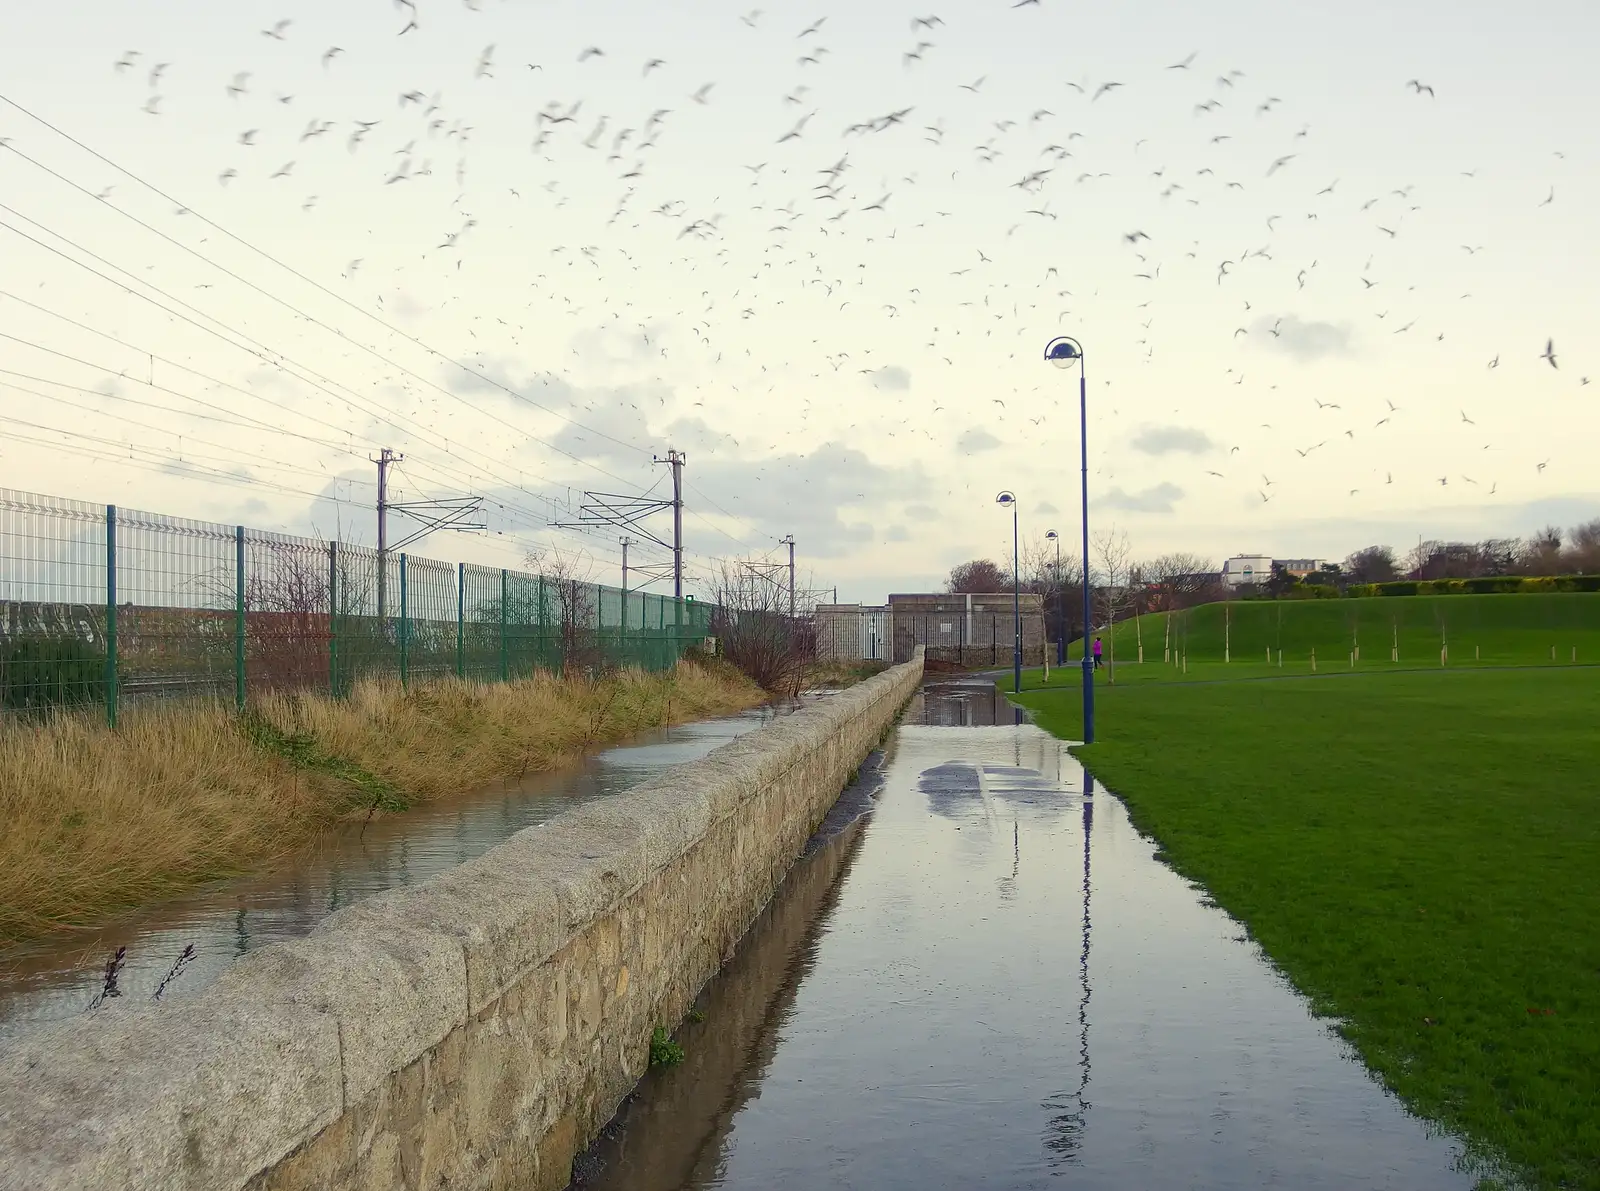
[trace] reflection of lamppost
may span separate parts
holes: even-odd
[[[1065,660],[1065,637],[1064,590],[1061,582],[1060,565],[1060,539],[1058,533],[1052,529],[1046,533],[1046,539],[1055,543],[1054,585],[1057,607],[1057,655],[1057,665],[1063,664]]]
[[[1020,611],[1020,590],[1017,500],[1014,494],[1008,491],[1004,491],[996,496],[996,503],[1011,507],[1013,511],[1013,583],[1014,605],[1014,692],[1021,692],[1022,646],[1022,633]]]
[[[1084,628],[1083,687],[1083,739],[1085,744],[1094,743],[1094,682],[1089,640],[1091,630],[1088,507],[1086,368],[1082,349],[1075,339],[1060,336],[1047,345],[1045,356],[1053,365],[1065,369],[1077,364],[1080,368],[1080,423],[1082,479],[1083,620]]]

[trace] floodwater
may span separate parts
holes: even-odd
[[[911,706],[879,769],[866,767],[724,970],[700,996],[702,1020],[679,1030],[688,1056],[682,1066],[653,1070],[575,1169],[573,1191],[666,1191],[834,1187],[921,1191],[945,1188],[1471,1188],[1459,1145],[1404,1112],[1246,938],[1241,927],[1158,860],[1117,799],[1095,786],[1060,743],[1026,721],[986,684],[930,683]]]
[[[219,882],[173,900],[157,904],[94,934],[42,940],[0,952],[0,1044],[26,1031],[83,1013],[102,985],[104,964],[120,945],[128,949],[118,984],[122,997],[148,999],[187,944],[195,945],[195,957],[162,995],[164,1001],[194,994],[244,953],[281,940],[303,936],[332,912],[370,895],[421,881],[482,854],[514,833],[588,801],[628,789],[674,765],[694,759],[790,710],[768,705],[739,715],[653,730],[566,768],[533,774],[465,797],[432,803],[410,811],[340,828],[286,865],[258,876]]]

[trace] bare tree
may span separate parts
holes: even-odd
[[[1568,569],[1581,573],[1592,573],[1600,570],[1600,517],[1573,527],[1568,534],[1569,545],[1564,558]]]
[[[1077,622],[1073,612],[1081,606],[1082,592],[1082,559],[1070,550],[1057,552],[1058,543],[1039,536],[1022,545],[1022,586],[1024,591],[1039,594],[1042,598],[1047,621],[1047,637],[1052,634],[1063,640],[1070,638],[1072,628]]]
[[[1093,540],[1094,557],[1100,571],[1101,585],[1099,602],[1110,642],[1111,683],[1115,682],[1114,631],[1115,622],[1133,607],[1134,592],[1132,582],[1132,550],[1127,534],[1114,526],[1108,530],[1096,534]]]
[[[526,557],[528,567],[543,576],[545,591],[552,600],[562,674],[569,677],[579,674],[591,675],[605,668],[607,663],[599,632],[597,590],[592,581],[593,559],[588,554],[536,547],[529,550]]]
[[[1548,526],[1523,540],[1517,566],[1526,574],[1538,576],[1559,574],[1566,568],[1563,556],[1563,536],[1560,528]]]
[[[1140,573],[1145,583],[1151,611],[1171,612],[1220,598],[1220,576],[1209,560],[1191,553],[1175,552],[1159,556],[1140,566]]]
[[[952,569],[946,583],[947,590],[951,593],[987,593],[1010,592],[1012,584],[1009,574],[993,561],[986,559],[976,559],[959,564]]]
[[[1393,581],[1398,575],[1396,559],[1393,549],[1386,545],[1372,545],[1351,553],[1345,560],[1344,567],[1353,582],[1363,584]]]
[[[768,574],[735,560],[723,562],[713,582],[713,632],[724,656],[765,690],[790,697],[797,696],[804,683],[807,669],[817,656],[817,637],[813,604],[796,608],[796,616],[790,617],[787,583],[775,583]]]

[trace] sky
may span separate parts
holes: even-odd
[[[1086,350],[1091,531],[1122,530],[1136,553],[1339,558],[1372,542],[1508,536],[1600,515],[1593,445],[1600,430],[1600,146],[1589,127],[1600,84],[1583,56],[1600,41],[1600,8],[1580,0],[1532,0],[1513,22],[1481,0],[1340,3],[956,3],[654,4],[631,0],[344,0],[340,3],[68,0],[8,8],[0,27],[0,487],[371,544],[379,448],[400,451],[394,499],[484,498],[486,531],[430,535],[416,553],[510,567],[555,550],[616,583],[620,530],[573,531],[586,491],[663,498],[668,448],[687,452],[684,525],[691,590],[704,590],[725,559],[777,557],[792,533],[803,583],[854,601],[934,587],[963,558],[1010,556],[1012,525],[995,494],[1016,491],[1023,539],[1080,538],[1078,376],[1044,364],[1052,336],[1073,335]]]

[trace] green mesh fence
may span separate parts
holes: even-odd
[[[69,707],[100,707],[112,725],[126,701],[200,696],[244,704],[268,691],[313,691],[345,695],[362,679],[391,676],[409,685],[455,676],[488,683],[525,677],[535,672],[595,672],[615,666],[666,669],[709,634],[710,609],[694,602],[580,582],[372,549],[0,489],[0,716],[29,716]]]

